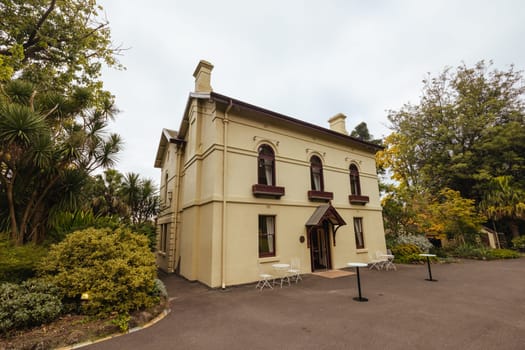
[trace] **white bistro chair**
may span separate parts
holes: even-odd
[[[374,269],[380,270],[383,268],[385,260],[384,259],[380,259],[376,257],[372,257],[369,253],[369,262],[368,262],[370,271],[371,270]]]
[[[300,280],[302,280],[301,273],[300,263],[300,259],[298,258],[292,258],[291,261],[290,267],[287,272],[290,279],[296,283]]]
[[[260,289],[261,291],[266,287],[273,289],[272,283],[270,283],[270,281],[272,282],[276,279],[275,278],[272,274],[267,273],[263,271],[260,265],[258,265],[259,277],[258,283],[256,284],[256,288]]]
[[[394,260],[395,256],[392,253],[390,249],[388,249],[387,252],[387,261],[385,262],[385,266],[384,266],[386,270],[393,269],[397,271],[397,268],[395,264],[394,265]]]

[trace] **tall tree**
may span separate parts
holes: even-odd
[[[103,83],[99,82],[101,63],[109,66],[120,67],[115,57],[122,49],[112,46],[108,21],[101,16],[102,7],[97,5],[95,0],[0,0],[0,78],[20,78],[34,83],[42,89],[50,89],[63,92],[69,90],[72,84],[101,89]]]
[[[354,129],[350,134],[350,136],[361,139],[361,140],[371,142],[376,144],[381,145],[382,141],[381,139],[373,139],[373,137],[370,133],[367,126],[366,122],[360,122]]]
[[[121,173],[114,169],[106,169],[103,174],[99,174],[94,177],[94,182],[91,188],[91,193],[92,197],[91,202],[91,209],[96,216],[109,216],[128,217],[128,208],[126,204],[122,199],[120,195],[122,185],[123,177]]]
[[[112,45],[107,21],[100,16],[102,8],[93,0],[0,0],[0,133],[5,136],[0,138],[0,210],[0,225],[10,231],[13,238],[19,245],[29,240],[41,241],[44,237],[47,222],[57,211],[77,206],[78,194],[89,174],[97,168],[113,166],[122,142],[117,134],[106,135],[107,125],[116,112],[113,95],[104,90],[100,77],[102,64],[114,67],[121,67],[115,59],[121,50]]]
[[[513,237],[519,237],[519,220],[525,220],[525,190],[519,189],[512,185],[512,177],[508,176],[500,176],[491,180],[490,186],[480,204],[482,210],[490,219],[497,220],[506,219],[507,221]]]
[[[498,176],[510,176],[514,179],[510,184],[512,192],[521,193],[525,188],[525,87],[522,74],[511,66],[505,71],[492,68],[492,64],[481,61],[473,67],[467,67],[464,63],[455,69],[447,68],[439,76],[430,76],[424,80],[423,91],[419,105],[407,104],[397,111],[390,111],[388,117],[392,126],[393,133],[386,138],[386,149],[378,155],[378,160],[389,167],[394,179],[405,189],[416,192],[425,191],[436,197],[445,187],[460,192],[462,198],[471,199],[478,206],[489,190],[491,181]],[[500,217],[501,221],[509,218]]]
[[[121,140],[117,134],[104,135],[108,120],[112,116],[113,110],[97,110],[90,108],[89,90],[77,88],[72,96],[65,98],[61,95],[53,94],[37,94],[32,84],[21,81],[11,81],[4,85],[3,93],[0,97],[0,185],[0,196],[4,195],[9,219],[9,225],[12,238],[18,245],[30,240],[37,242],[44,238],[47,220],[58,210],[77,207],[76,198],[87,175],[98,168],[112,166],[115,161],[115,154],[121,149]]]
[[[390,138],[396,143],[390,145],[402,148],[406,156],[412,160],[411,165],[417,175],[417,181],[435,193],[445,187],[460,191],[463,197],[475,199],[478,203],[484,189],[483,182],[493,177],[512,173],[521,177],[525,176],[525,143],[522,142],[525,130],[525,107],[524,102],[525,86],[521,84],[522,75],[511,66],[508,71],[490,70],[491,65],[482,61],[470,68],[463,64],[453,71],[449,67],[437,77],[430,77],[424,81],[423,94],[419,105],[405,105],[398,111],[390,111],[389,117],[394,133],[399,135]],[[500,141],[496,149],[493,141],[496,137]],[[505,150],[505,158],[501,158],[501,150]]]
[[[159,200],[158,191],[152,180],[148,179],[141,179],[138,173],[127,173],[124,178],[120,192],[123,199],[127,204],[130,211],[130,216],[132,224],[141,224],[153,218],[158,212]]]

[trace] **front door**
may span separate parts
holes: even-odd
[[[327,270],[331,268],[330,248],[329,229],[329,225],[324,225],[315,228],[311,230],[311,253],[312,271],[321,270]]]

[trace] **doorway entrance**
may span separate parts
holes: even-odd
[[[332,268],[332,255],[331,246],[336,246],[336,233],[339,228],[347,224],[332,205],[328,203],[318,206],[305,224],[306,228],[308,244],[307,245],[310,250],[311,270],[313,272],[317,270],[328,270]]]
[[[312,272],[319,270],[327,270],[331,269],[331,259],[330,246],[329,225],[325,220],[322,225],[315,228],[310,231],[311,237],[311,254]]]

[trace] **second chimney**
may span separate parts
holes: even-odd
[[[347,135],[348,135],[348,133],[346,129],[346,123],[345,121],[346,117],[343,113],[339,113],[334,116],[328,120],[330,127],[331,130]]]
[[[195,92],[209,92],[213,91],[211,84],[211,72],[214,66],[209,62],[202,59],[197,66],[193,74],[195,78]]]

